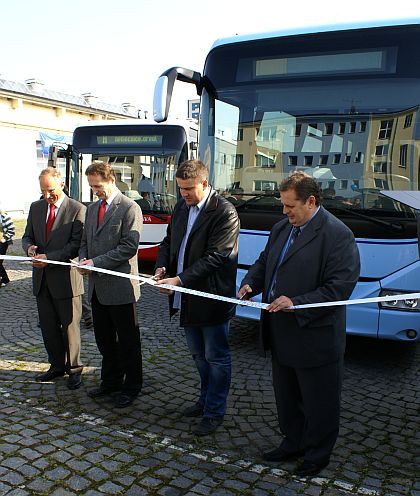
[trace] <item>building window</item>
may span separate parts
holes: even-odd
[[[345,123],[339,123],[338,132],[338,134],[343,134],[345,133],[345,129],[346,125]]]
[[[405,168],[407,167],[408,149],[408,144],[405,144],[400,146],[399,162],[399,166]]]
[[[376,187],[380,189],[388,190],[388,182],[385,180],[376,178],[374,180],[375,184],[375,188]]]
[[[346,154],[344,159],[344,163],[348,164],[349,163],[351,162],[351,154]]]
[[[411,127],[412,123],[412,120],[413,114],[409,114],[405,117],[404,128],[406,128]]]
[[[387,171],[387,162],[377,162],[375,163],[374,164],[374,172],[377,173],[386,173]]]
[[[271,141],[276,139],[277,129],[276,127],[263,127],[262,130],[258,127],[258,134],[257,136],[259,141]]]
[[[303,126],[299,123],[297,123],[295,128],[294,135],[295,136],[300,136],[301,132],[301,126]]]
[[[304,166],[312,166],[313,160],[313,156],[304,156]]]
[[[235,157],[235,168],[238,169],[243,167],[243,154],[236,154]]]
[[[275,168],[275,158],[260,153],[255,156],[256,164],[257,167],[268,168]]]
[[[259,180],[255,180],[254,183],[254,191],[262,191],[260,192],[267,191],[275,191],[277,188],[277,182],[273,181]]]
[[[354,162],[357,163],[362,163],[363,161],[363,153],[361,152],[357,152],[355,155],[355,157]]]
[[[288,158],[288,165],[291,166],[297,166],[297,156],[290,155]]]
[[[359,132],[364,132],[366,131],[367,123],[366,121],[361,121],[360,123]]]
[[[339,189],[344,190],[346,190],[348,186],[348,180],[340,180],[339,187]]]
[[[321,133],[319,133],[317,128],[318,124],[316,123],[311,123],[313,124],[308,124],[307,132],[308,134],[309,135],[317,136]]]
[[[356,122],[352,121],[354,122],[350,122],[349,129],[349,133],[355,133],[356,129]]]
[[[380,139],[388,139],[390,138],[393,124],[393,120],[383,120],[385,121],[381,121],[381,124],[378,137]]]
[[[243,141],[243,130],[241,127],[239,130],[238,128],[237,137],[237,141]]]
[[[377,145],[375,149],[375,156],[384,156],[388,155],[389,145],[387,144],[385,145]]]
[[[324,126],[324,135],[332,135],[333,131],[333,123],[325,123]]]
[[[341,159],[341,154],[334,154],[333,157],[333,164],[339,164]]]
[[[320,155],[319,160],[319,165],[327,165],[328,163],[328,157],[330,156],[326,155]]]

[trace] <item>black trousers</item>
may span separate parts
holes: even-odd
[[[338,361],[315,367],[303,368],[286,366],[278,360],[276,352],[276,335],[282,330],[270,328],[270,339],[272,358],[273,385],[275,396],[280,430],[285,437],[280,446],[286,451],[292,452],[304,449],[306,460],[319,464],[328,463],[339,432],[339,423],[342,377],[343,373],[343,360]]]
[[[0,283],[4,283],[6,284],[10,282],[8,275],[3,265],[3,260],[0,260]],[[0,243],[0,255],[5,255],[7,251],[8,247],[8,243]]]
[[[101,380],[104,387],[120,388],[125,393],[136,396],[142,388],[142,358],[140,334],[137,318],[136,307],[133,303],[121,305],[102,305],[99,301],[94,290],[92,301],[92,312],[96,342],[102,357]]]

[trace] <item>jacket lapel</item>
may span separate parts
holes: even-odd
[[[117,195],[111,203],[111,204],[105,214],[101,223],[97,228],[96,230],[96,234],[99,234],[103,229],[112,217],[114,213],[117,209],[121,201],[121,195],[119,192]],[[98,218],[99,208],[101,201],[98,201],[95,210],[96,220],[96,222]]]
[[[274,249],[269,250],[269,254],[267,262],[267,267],[266,274],[270,274],[270,280],[271,276],[276,269],[281,253],[290,233],[290,224],[286,221],[284,225],[279,232],[275,240],[273,240]]]
[[[189,210],[187,206],[184,201],[184,203],[179,210],[178,219],[176,223],[176,227],[180,226],[182,229],[174,229],[172,233],[173,238],[174,242],[175,253],[178,254],[179,250],[187,228],[188,218],[189,214]]]
[[[46,238],[46,224],[47,220],[48,204],[46,200],[43,200],[42,206],[39,212],[40,217],[38,222],[34,225],[38,225],[40,230],[40,234],[41,240],[43,246],[46,246],[47,243]]]
[[[66,208],[68,203],[68,198],[65,194],[65,196],[61,205],[56,215],[49,237],[47,241],[47,246],[51,239],[55,234],[55,232],[58,227],[62,221],[63,217],[64,217]]]
[[[324,219],[324,214],[322,206],[316,215],[302,231],[293,244],[288,250],[283,259],[282,264],[284,263],[302,248],[310,242],[317,236],[319,228],[322,224]]]
[[[208,198],[206,203],[200,212],[196,220],[195,221],[190,233],[189,240],[194,232],[198,230],[207,220],[208,213],[212,212],[217,207],[217,203],[216,192],[213,190],[211,190]]]

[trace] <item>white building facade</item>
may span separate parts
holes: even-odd
[[[31,203],[40,197],[38,178],[40,171],[47,166],[49,146],[53,143],[71,144],[73,131],[78,126],[93,120],[113,120],[139,117],[139,112],[132,104],[112,105],[101,102],[90,93],[79,96],[69,95],[45,89],[43,84],[35,80],[28,80],[22,83],[0,79],[0,205],[12,216],[21,216],[27,214]]]

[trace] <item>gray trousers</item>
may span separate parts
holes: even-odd
[[[81,296],[61,299],[54,298],[43,280],[40,292],[37,297],[37,302],[38,312],[43,339],[51,369],[69,373],[81,373],[83,368],[80,359],[80,322],[82,307],[81,300]]]

